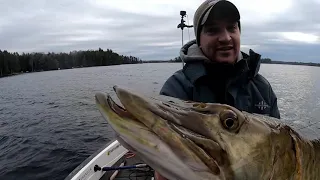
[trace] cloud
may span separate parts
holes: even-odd
[[[145,60],[166,60],[178,56],[181,45],[181,30],[176,27],[180,21],[179,10],[186,10],[188,15],[185,19],[191,25],[194,12],[202,0],[192,0],[188,1],[178,0],[154,0],[150,1],[144,0],[118,0],[114,1],[96,0],[66,0],[44,1],[31,0],[27,1],[21,0],[2,1],[0,8],[0,49],[18,52],[68,52],[73,50],[102,49],[111,49],[121,54],[137,56]],[[320,48],[320,18],[317,14],[320,0],[308,0],[304,1],[292,0],[285,0],[281,1],[275,0],[264,1],[246,0],[233,0],[241,12],[241,23],[242,29],[241,36],[242,50],[248,52],[249,48],[259,53],[264,57],[269,57],[276,60],[320,62],[320,52],[316,50]],[[184,43],[195,38],[193,28],[184,30]]]

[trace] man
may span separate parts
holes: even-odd
[[[186,100],[190,100],[202,102],[212,102],[228,104],[245,111],[253,113],[268,115],[273,117],[280,118],[280,115],[277,104],[277,98],[270,84],[262,75],[258,74],[260,66],[260,55],[250,50],[248,54],[240,51],[240,14],[235,5],[228,1],[224,0],[207,0],[200,5],[195,13],[193,22],[196,39],[185,44],[181,49],[180,54],[180,58],[186,63],[182,70],[177,71],[166,81],[161,90],[160,94],[174,97]],[[162,180],[166,180],[159,173],[155,173],[155,179]]]
[[[262,75],[258,74],[260,66],[260,55],[254,52],[250,49],[249,54],[240,51],[240,14],[235,5],[228,1],[224,0],[207,0],[200,5],[195,13],[193,22],[196,39],[185,44],[181,49],[180,54],[180,58],[186,63],[182,70],[177,71],[166,81],[159,94],[175,97],[186,100],[190,100],[204,102],[212,102],[228,104],[242,110],[253,113],[268,115],[273,117],[280,118],[280,115],[277,104],[277,98],[270,84]]]

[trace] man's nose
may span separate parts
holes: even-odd
[[[228,30],[224,29],[225,30],[222,30],[219,36],[219,41],[222,42],[229,42],[231,39],[230,32],[229,34]]]

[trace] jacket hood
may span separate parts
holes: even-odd
[[[180,52],[180,56],[181,60],[187,64],[193,62],[202,62],[209,61],[209,59],[205,56],[204,55],[198,45],[197,46],[196,40],[191,40],[181,47]],[[249,55],[243,52],[240,52],[238,62],[245,60],[249,71],[250,71],[249,74],[253,76],[257,75],[260,69],[260,63],[261,63],[260,59],[261,55],[256,53],[252,50],[250,48],[249,53]]]
[[[180,57],[185,63],[195,61],[209,61],[209,59],[203,55],[202,51],[201,51],[196,42],[196,40],[191,40],[183,46],[182,47],[180,50]]]

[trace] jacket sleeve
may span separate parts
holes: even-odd
[[[270,87],[271,94],[270,97],[272,101],[272,104],[270,108],[270,116],[280,119],[280,114],[277,102],[277,98],[271,86]]]
[[[181,71],[178,71],[167,79],[160,91],[160,95],[164,95],[177,98],[184,100],[190,100],[190,98],[187,91],[186,82],[187,81]]]

